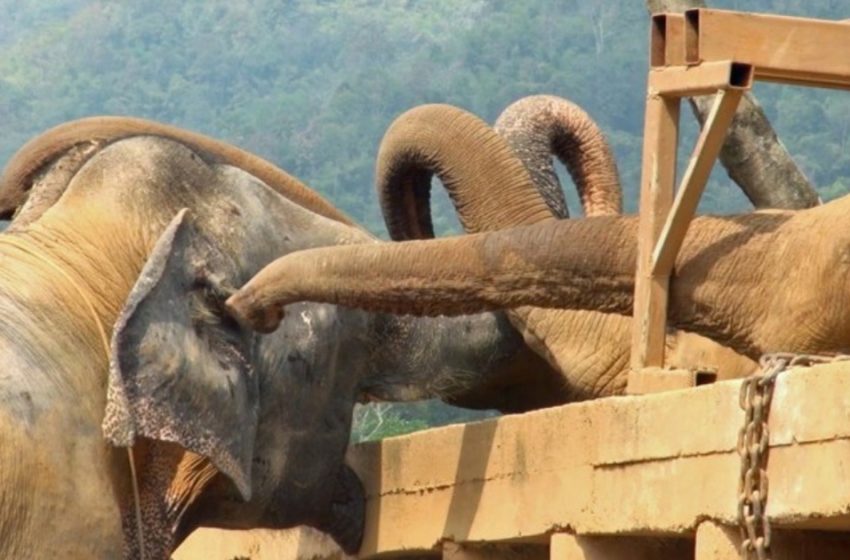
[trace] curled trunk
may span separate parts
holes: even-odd
[[[528,197],[529,191],[534,192],[531,176],[521,161],[516,157],[508,144],[485,123],[473,115],[449,105],[422,105],[408,111],[394,121],[385,134],[380,146],[376,166],[376,183],[382,210],[391,239],[399,240],[434,237],[430,211],[430,191],[432,174],[437,175],[452,198],[465,231],[474,232],[492,229],[491,224],[517,225],[538,222],[553,217],[551,212],[540,196]]]
[[[620,213],[621,191],[613,156],[599,129],[585,112],[566,100],[549,96],[531,96],[511,105],[500,118],[502,134],[531,173],[533,184],[524,186],[524,204],[538,204],[544,198],[552,209],[555,194],[561,192],[552,164],[552,150],[556,152],[581,190],[585,215]],[[522,306],[506,310],[510,320],[523,335],[527,344],[559,374],[561,387],[557,398],[562,402],[620,393],[624,389],[628,365],[632,322],[629,317],[604,312],[538,308]],[[477,206],[468,201],[489,194],[501,200],[501,193],[486,183],[474,181],[475,175],[449,158],[452,150],[474,154],[462,163],[473,170],[487,165],[469,141],[491,134],[484,123],[473,119],[459,119],[464,125],[464,135],[445,127],[441,130],[444,135],[455,139],[454,143],[433,144],[428,158],[419,161],[419,166],[407,165],[407,174],[398,171],[393,178],[377,177],[382,194],[409,191],[411,177],[420,176],[429,180],[432,173],[443,176],[450,160],[453,175],[467,179],[451,186],[452,198],[464,223],[472,223],[479,229],[493,230],[514,225],[519,221],[507,206],[487,215],[475,213]],[[673,367],[717,369],[721,377],[743,375],[756,369],[753,361],[699,335],[674,330],[667,336],[668,364]],[[401,220],[403,229],[406,220],[430,218],[428,204],[409,205],[406,212],[397,207],[405,198],[398,196],[387,199],[384,211],[388,222]],[[386,153],[393,153],[393,142],[415,142],[415,129],[402,130],[385,139]],[[438,303],[449,306],[479,303],[465,302],[463,279],[454,278],[455,297]],[[273,328],[275,309],[266,309],[266,328]],[[545,271],[541,271],[536,283],[537,289],[545,289]],[[411,228],[409,235],[424,236],[423,228]],[[527,373],[517,383],[535,383]],[[514,190],[510,199],[515,200],[521,195]],[[537,392],[547,391],[545,387],[538,386]],[[539,221],[554,220],[554,215]],[[450,108],[443,112],[461,112]],[[443,263],[432,263],[438,269]]]
[[[379,155],[376,179],[388,228],[393,239],[427,238],[433,236],[429,203],[431,180],[435,174],[443,181],[467,231],[479,231],[523,223],[554,219],[553,213],[565,216],[567,207],[560,208],[552,201],[564,198],[552,162],[553,150],[568,167],[581,191],[586,214],[620,212],[621,196],[616,167],[611,152],[598,128],[586,113],[568,101],[550,96],[533,96],[514,104],[505,111],[499,121],[504,122],[503,138],[478,118],[459,109],[444,105],[422,106],[405,113],[394,122],[383,139]],[[553,339],[552,335],[539,337],[540,330],[529,327],[516,317],[517,311],[507,311],[511,322],[523,333],[526,343],[547,362],[526,360],[518,373],[502,381],[513,387],[506,405],[501,388],[477,387],[462,396],[465,402],[485,402],[501,409],[523,407],[525,403],[555,403],[587,397],[577,393],[566,381],[571,374],[592,379],[585,356],[598,338],[595,332],[573,332],[580,327],[576,313],[564,312],[564,329],[575,335],[559,342],[559,350],[552,352],[547,346]],[[268,315],[262,320],[270,330],[277,320],[275,309],[267,309]]]
[[[557,217],[564,218],[569,216],[564,194],[553,165],[553,155],[559,159],[570,175],[577,189],[585,215],[614,215],[622,212],[622,195],[618,171],[613,153],[602,132],[592,118],[579,106],[564,98],[548,95],[536,95],[523,98],[511,104],[501,113],[493,128],[505,139],[530,172],[538,191]]]

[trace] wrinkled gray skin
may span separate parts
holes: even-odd
[[[522,342],[500,315],[486,314],[456,318],[397,317],[320,304],[290,305],[283,326],[271,335],[259,336],[240,328],[222,312],[221,302],[271,260],[293,251],[326,245],[376,242],[361,230],[324,218],[292,203],[241,170],[222,164],[209,165],[181,144],[161,138],[139,137],[120,141],[101,150],[73,177],[61,199],[34,223],[0,235],[0,392],[0,545],[2,558],[140,558],[143,545],[147,560],[165,558],[197,526],[238,528],[312,525],[329,532],[349,551],[357,549],[362,532],[363,496],[358,480],[343,463],[354,402],[365,393],[394,401],[461,392],[466,384],[485,383],[522,355]],[[185,450],[208,458],[219,472],[202,485],[175,466]],[[126,450],[119,446],[135,444],[143,533],[138,539]],[[93,314],[113,333],[108,365]],[[185,487],[197,490],[198,498],[175,499]]]

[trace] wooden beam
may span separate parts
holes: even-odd
[[[751,65],[729,61],[703,63],[691,66],[671,66],[653,69],[649,72],[648,87],[650,94],[681,97],[700,95],[713,94],[722,89],[732,89],[747,90],[752,87],[753,77],[753,69]]]
[[[685,26],[684,15],[680,13],[671,13],[666,15],[665,59],[665,64],[670,66],[685,65]]]
[[[741,89],[728,89],[719,91],[699,137],[677,193],[673,206],[666,219],[662,232],[653,252],[652,263],[652,276],[669,276],[671,270],[710,174],[713,165],[722,146],[727,130],[733,119],[743,92]]]
[[[761,14],[754,14],[701,8],[685,11],[685,38],[686,62],[690,64],[727,60],[733,60],[754,65],[756,79],[801,85],[850,88],[850,58],[847,54],[850,47],[850,27],[844,22]]]
[[[663,14],[652,14],[650,28],[650,67],[663,67],[666,63],[666,54],[667,22],[670,14],[662,13]]]
[[[652,276],[652,254],[656,241],[659,237],[666,217],[672,204],[676,170],[676,154],[680,108],[680,100],[676,98],[666,98],[651,94],[647,99],[645,119],[640,201],[639,252],[635,290],[634,316],[635,320],[632,343],[631,366],[633,372],[648,366],[659,367],[663,365],[667,303],[668,278]]]

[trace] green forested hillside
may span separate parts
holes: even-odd
[[[385,128],[398,113],[423,102],[447,102],[467,108],[491,122],[506,105],[522,95],[547,92],[567,96],[585,107],[601,124],[614,144],[632,210],[639,169],[646,49],[647,14],[642,0],[606,0],[602,2],[531,0],[520,2],[497,0],[259,0],[249,3],[190,0],[180,3],[152,0],[121,3],[91,0],[59,0],[49,3],[0,2],[0,123],[0,164],[26,139],[49,126],[78,116],[107,113],[143,116],[195,129],[241,145],[282,165],[379,233],[382,229],[371,185],[374,152]],[[841,93],[763,86],[757,90],[783,140],[827,198],[850,187],[850,159],[846,150],[850,124],[850,97]],[[725,0],[712,6],[837,18],[850,17],[850,0],[807,2],[800,0]],[[710,187],[704,209],[726,211],[747,207],[745,200],[723,180]],[[444,214],[439,225],[445,228],[450,221]]]
[[[492,122],[507,104],[526,94],[551,93],[568,97],[586,108],[599,122],[615,148],[625,188],[627,209],[635,210],[641,145],[648,20],[644,0],[256,0],[252,2],[137,0],[129,3],[104,0],[54,0],[49,3],[0,0],[0,166],[26,139],[59,122],[92,114],[122,114],[146,117],[200,131],[234,143],[270,159],[308,183],[379,235],[383,230],[372,185],[373,163],[380,138],[395,115],[427,101],[459,105]],[[758,85],[756,92],[785,144],[826,199],[850,191],[850,93]],[[720,0],[708,3],[715,7],[842,19],[850,17],[850,0]],[[708,188],[702,210],[725,212],[749,208],[745,199],[719,171]],[[452,227],[453,218],[444,201],[435,224],[444,233]],[[688,112],[685,150],[697,129]]]

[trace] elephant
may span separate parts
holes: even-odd
[[[532,189],[527,170],[504,141],[483,122],[462,110],[441,104],[418,107],[399,117],[388,129],[378,153],[376,181],[388,229],[395,240],[434,236],[427,207],[431,172],[436,172],[450,193],[466,231],[476,232],[530,223],[555,221],[546,201],[554,198],[537,195],[557,188],[545,179]],[[581,310],[557,310],[522,307],[509,310],[509,317],[528,342],[561,375],[561,385],[555,394],[542,386],[539,391],[555,398],[558,404],[624,392],[626,383],[631,339],[631,319],[621,314]],[[558,121],[557,145],[570,147],[559,155],[573,174],[585,200],[592,200],[585,212],[591,216],[619,211],[619,180],[606,141],[592,120],[581,110],[570,106],[551,108],[552,104],[566,104],[548,97],[522,101],[523,121],[537,121],[539,129],[552,120],[546,115],[557,114],[570,116]],[[667,338],[668,364],[675,367],[716,369],[719,378],[740,377],[756,370],[756,362],[709,339],[684,331],[671,331]],[[264,281],[256,278],[230,302],[234,316],[249,326],[263,330],[274,329],[279,298],[289,301],[294,294],[275,293],[270,274],[265,272]],[[343,297],[346,305],[364,305],[352,292],[362,289],[358,281],[332,295],[336,282],[322,273],[309,277],[309,286],[287,279],[287,289],[297,287],[298,298]],[[384,284],[379,281],[369,289],[370,304],[382,298],[394,301],[399,307],[386,309],[407,312],[404,293],[379,293]],[[363,271],[350,260],[327,264],[328,269],[348,270],[354,280]],[[305,255],[292,255],[281,263],[310,262]],[[382,247],[380,251],[401,251],[401,247]],[[382,270],[379,266],[369,274],[374,279]],[[536,135],[550,143],[550,133]],[[368,255],[372,248],[363,249],[368,262],[374,263]],[[411,291],[425,288],[411,282]],[[522,385],[522,379],[515,379],[510,386]],[[434,275],[442,269],[434,264]],[[544,109],[536,110],[533,100]]]
[[[460,237],[402,242],[391,246],[313,250],[295,253],[275,261],[228,299],[228,307],[246,322],[269,313],[268,308],[299,301],[329,301],[391,312],[427,315],[453,314],[526,305],[592,310],[624,314],[632,311],[638,223],[637,216],[605,216],[538,224]],[[850,352],[850,320],[845,312],[850,234],[840,223],[845,207],[850,208],[850,196],[846,195],[821,206],[797,211],[769,210],[737,215],[695,217],[688,229],[671,278],[668,321],[676,327],[703,334],[753,359],[770,352],[826,354]],[[300,275],[315,271],[316,275],[307,285]],[[334,280],[341,277],[347,280],[343,288]]]
[[[500,313],[455,318],[401,317],[313,303],[292,305],[282,327],[272,335],[258,336],[231,320],[222,303],[274,257],[297,250],[347,243],[376,244],[377,240],[360,228],[315,212],[308,197],[293,202],[292,185],[305,196],[311,193],[302,183],[287,183],[270,166],[264,180],[240,167],[246,159],[233,156],[235,149],[204,137],[204,143],[149,121],[140,136],[115,132],[134,126],[111,118],[81,122],[75,137],[72,122],[60,142],[49,133],[29,144],[41,163],[28,166],[24,207],[8,232],[0,233],[0,309],[6,320],[0,330],[0,439],[0,556],[20,558],[164,558],[196,527],[286,527],[306,523],[328,532],[349,552],[356,550],[362,532],[363,494],[355,475],[343,463],[354,403],[363,397],[398,400],[457,393],[468,384],[523,366],[523,343]],[[95,149],[77,149],[90,137],[103,139]],[[98,127],[108,121],[110,133],[98,136]]]

